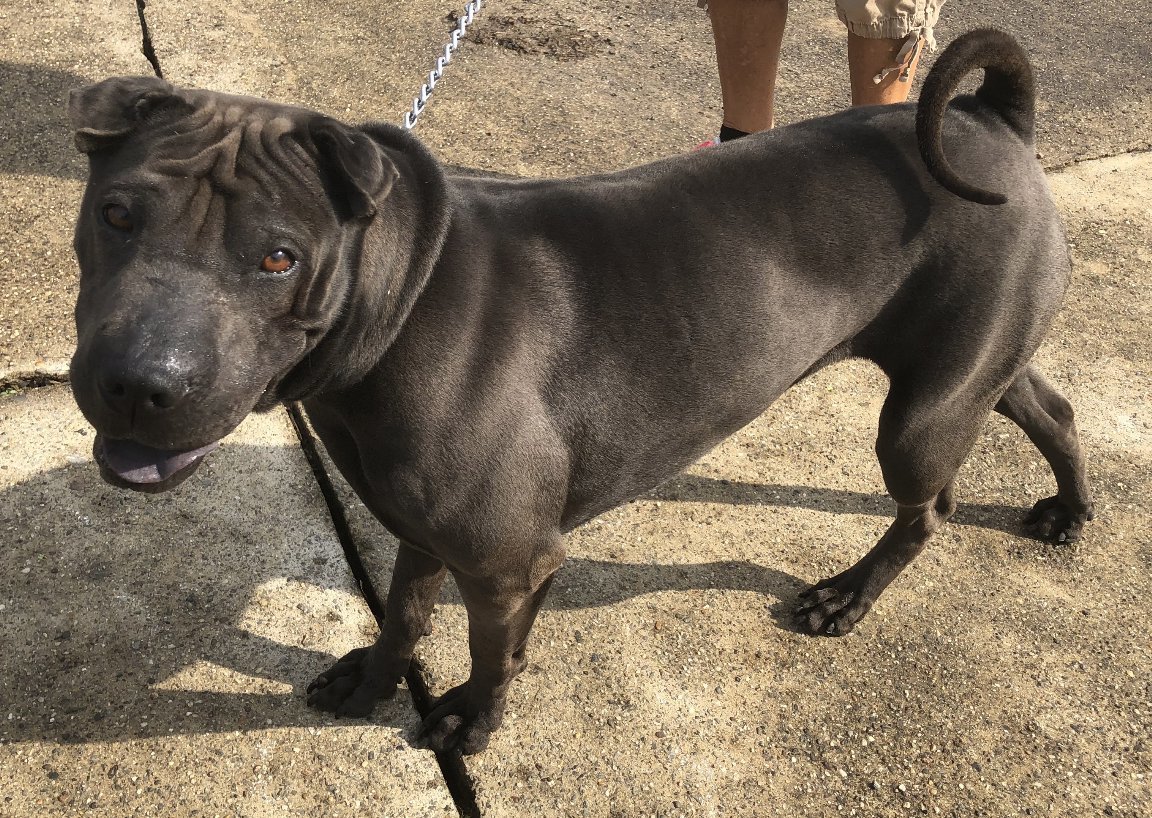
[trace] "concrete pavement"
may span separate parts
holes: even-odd
[[[882,530],[891,511],[871,451],[883,383],[871,369],[839,365],[806,383],[678,479],[581,529],[534,633],[529,667],[513,689],[507,723],[486,753],[465,762],[481,815],[1146,815],[1152,812],[1151,659],[1145,625],[1152,551],[1143,521],[1152,472],[1148,395],[1152,298],[1152,154],[1147,153],[1152,115],[1147,4],[1127,0],[1085,20],[1040,3],[948,5],[940,42],[978,24],[998,24],[1018,33],[1034,55],[1042,90],[1040,151],[1054,189],[1069,226],[1076,280],[1040,360],[1077,407],[1101,513],[1080,545],[1050,548],[1020,537],[1017,518],[1052,482],[1041,459],[1012,425],[993,419],[962,474],[959,514],[852,637],[817,641],[790,632],[782,621],[799,587],[851,563]],[[63,374],[71,350],[75,268],[68,243],[83,174],[61,112],[66,88],[114,73],[146,73],[128,0],[42,4],[18,0],[0,10],[0,221],[8,241],[0,265],[0,617],[6,641],[0,676],[0,815],[437,815],[471,807],[468,797],[454,803],[434,758],[408,742],[417,718],[404,692],[366,723],[331,722],[305,708],[301,688],[335,655],[372,637],[373,621],[358,596],[329,516],[282,414],[251,420],[177,493],[145,498],[104,487],[89,460],[90,439],[63,386],[22,391],[10,379],[35,371]],[[718,112],[706,23],[693,4],[488,2],[481,41],[465,47],[417,131],[445,160],[536,176],[611,169],[683,150],[715,128]],[[351,120],[400,114],[446,30],[444,3],[211,2],[150,4],[160,58],[173,80],[300,102]],[[779,89],[784,122],[843,105],[842,35],[825,4],[794,3]],[[449,589],[420,653],[429,687],[441,693],[466,675],[463,611]],[[392,551],[389,538],[343,490],[353,536],[383,594]]]

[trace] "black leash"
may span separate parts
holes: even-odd
[[[152,41],[145,15],[146,0],[136,0],[137,11],[142,33],[142,52],[152,66],[155,73],[158,78],[163,79],[164,77]]]

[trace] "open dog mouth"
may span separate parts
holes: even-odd
[[[101,470],[102,475],[107,482],[120,487],[151,493],[166,491],[180,484],[196,470],[203,458],[219,445],[219,440],[197,449],[182,451],[170,451],[153,448],[132,441],[108,439],[98,434],[93,444],[93,455]]]

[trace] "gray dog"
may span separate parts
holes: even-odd
[[[942,54],[924,85],[920,104],[856,109],[622,172],[567,180],[510,180],[447,172],[407,133],[382,123],[351,127],[312,111],[256,99],[174,87],[156,78],[114,78],[72,93],[70,107],[78,146],[91,162],[74,244],[82,271],[72,383],[78,404],[98,432],[94,454],[108,481],[153,492],[177,485],[249,413],[300,399],[337,465],[376,517],[401,539],[382,634],[373,646],[351,652],[311,684],[309,703],[340,715],[363,716],[402,679],[448,570],[457,584],[469,617],[470,677],[439,699],[421,729],[429,747],[473,753],[484,748],[500,723],[510,682],[523,669],[529,630],[564,555],[563,534],[664,481],[757,416],[786,389],[830,363],[853,356],[874,361],[891,379],[875,447],[897,518],[859,563],[805,591],[796,621],[811,634],[847,634],[953,511],[955,475],[992,409],[1016,421],[1051,464],[1059,491],[1036,504],[1028,520],[1040,537],[1073,540],[1093,513],[1071,407],[1030,362],[1060,304],[1070,273],[1064,235],[1033,145],[1034,93],[1028,60],[1012,37],[988,29],[963,36]],[[976,95],[949,100],[962,77],[978,67],[986,72]]]

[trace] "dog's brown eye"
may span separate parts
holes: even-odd
[[[295,257],[289,252],[281,248],[274,251],[263,258],[261,267],[264,271],[274,273],[283,273],[292,269],[296,263]]]
[[[131,213],[128,208],[118,204],[108,204],[103,209],[102,213],[105,222],[112,227],[118,230],[124,231],[128,231],[132,229],[134,225]]]

